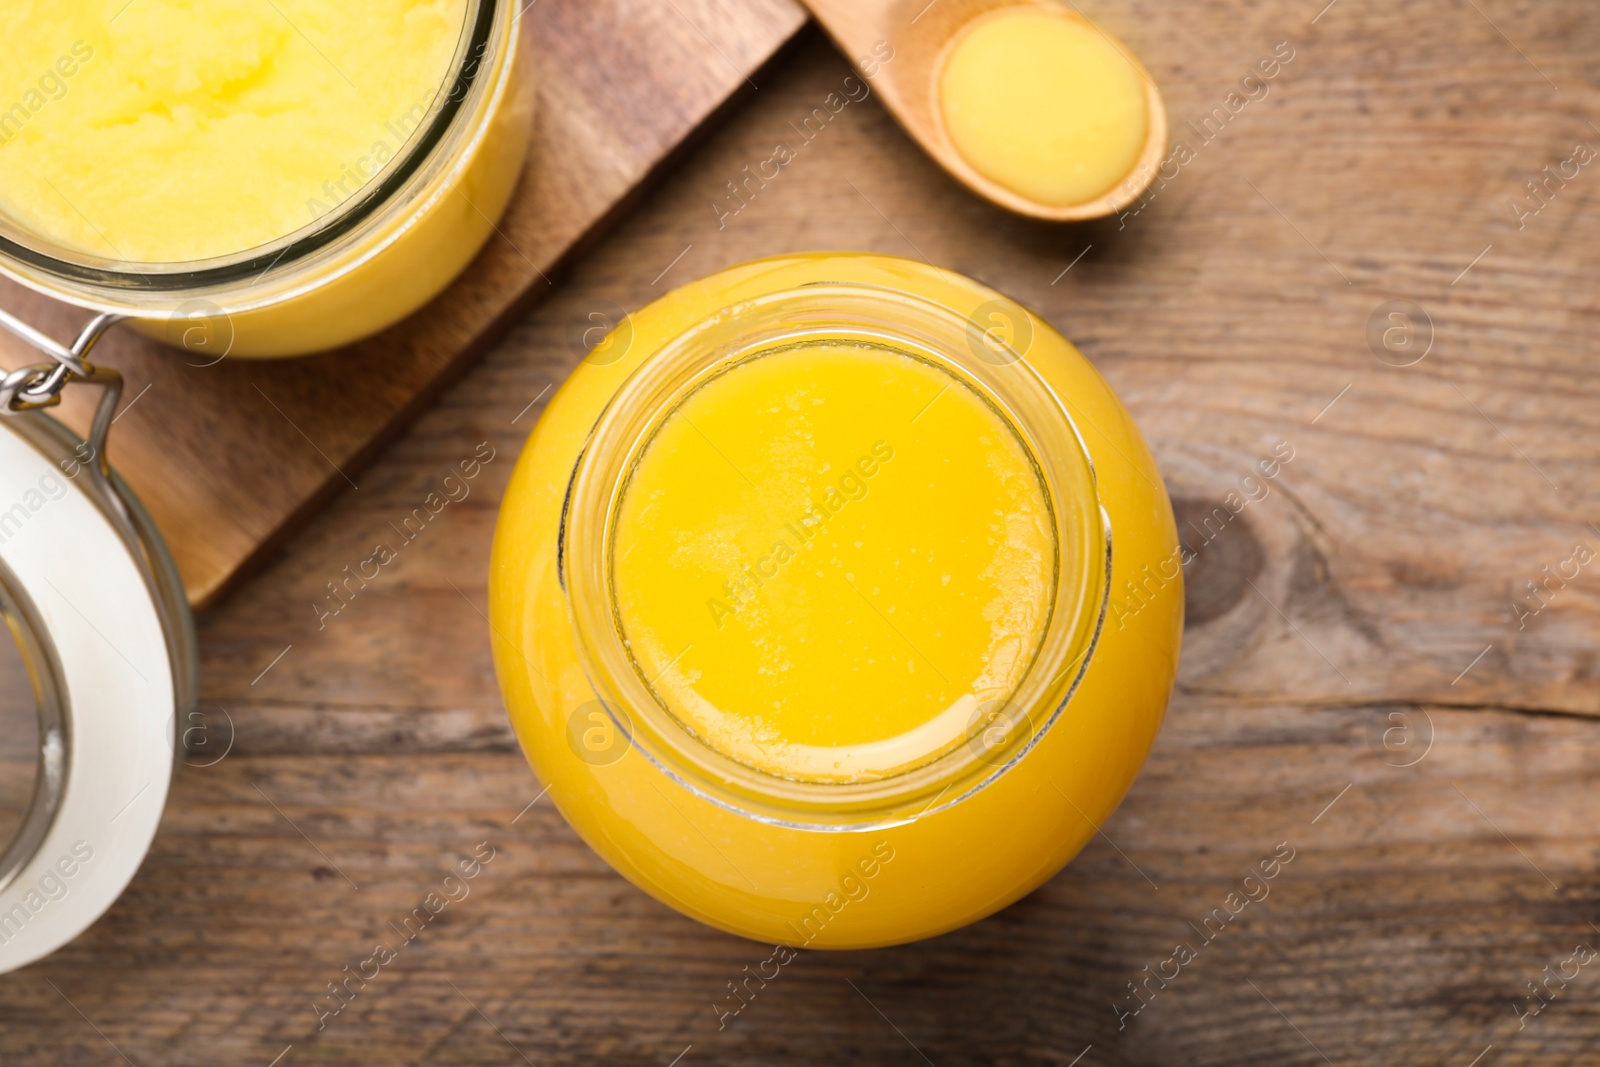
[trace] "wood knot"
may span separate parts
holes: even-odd
[[[1260,575],[1264,564],[1265,554],[1247,519],[1214,502],[1190,497],[1173,497],[1172,502],[1179,539],[1192,553],[1185,567],[1185,627],[1198,627],[1223,616],[1235,607]]]

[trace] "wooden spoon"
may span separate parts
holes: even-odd
[[[1042,0],[803,0],[831,37],[870,82],[896,120],[942,166],[975,193],[1019,214],[1052,221],[1076,221],[1108,216],[1138,199],[1153,179],[1166,148],[1167,120],[1160,92],[1138,59],[1113,40],[1145,83],[1148,116],[1146,144],[1127,178],[1092,201],[1066,206],[1039,203],[998,184],[980,173],[956,150],[945,129],[937,95],[942,66],[962,30],[977,17],[1005,7],[1032,5],[1089,24],[1071,5]],[[892,58],[884,62],[884,43],[893,49]]]

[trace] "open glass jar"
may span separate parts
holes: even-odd
[[[512,195],[530,137],[533,100],[528,49],[519,32],[521,5],[510,0],[464,0],[461,26],[442,83],[406,109],[372,124],[368,145],[349,158],[307,164],[304,224],[245,250],[181,261],[156,261],[67,244],[0,210],[0,273],[59,300],[130,319],[137,328],[176,345],[199,330],[210,339],[206,349],[238,357],[289,356],[330,349],[379,331],[419,308],[453,280],[493,232]],[[44,76],[65,87],[59,105],[30,90],[42,103],[35,115],[22,106],[19,130],[0,122],[0,138],[33,136],[77,98],[51,67]],[[110,69],[106,39],[98,38],[101,53],[87,40],[60,61],[81,80]],[[137,10],[111,18],[101,32],[122,32],[145,12]],[[72,205],[92,233],[101,234],[94,208]],[[298,47],[318,48],[297,25],[283,34]],[[238,212],[258,211],[247,189],[238,191]],[[226,63],[226,57],[202,57],[197,63]],[[137,174],[158,166],[140,159]],[[127,161],[106,160],[95,164],[115,168]]]
[[[495,659],[512,722],[530,760],[569,822],[610,864],[661,901],[723,930],[798,947],[863,948],[927,937],[985,916],[1039,885],[1082,848],[1123,797],[1154,740],[1174,678],[1181,628],[1181,562],[1169,504],[1147,447],[1107,384],[1061,335],[1014,303],[968,279],[922,264],[872,255],[789,256],[740,266],[682,288],[621,322],[549,404],[513,475],[497,531],[490,583]]]
[[[0,615],[7,628],[0,636],[0,730],[0,777],[0,974],[39,959],[74,938],[104,912],[124,889],[146,854],[159,823],[173,767],[177,726],[194,699],[196,660],[192,622],[178,575],[150,518],[105,461],[105,437],[122,383],[113,372],[99,370],[89,379],[106,390],[89,439],[82,440],[40,411],[0,410]]]

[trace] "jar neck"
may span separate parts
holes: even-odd
[[[1026,358],[1034,332],[1049,329],[1012,301],[992,299],[970,317],[906,291],[862,285],[819,283],[767,295],[715,313],[649,355],[617,391],[599,418],[573,472],[562,519],[558,556],[575,648],[596,694],[637,749],[666,776],[714,803],[759,821],[819,831],[854,831],[907,822],[956,803],[996,780],[1031,750],[1061,715],[1094,651],[1109,595],[1111,534],[1096,492],[1094,468],[1067,407]],[[632,656],[617,611],[614,558],[618,515],[628,480],[664,420],[703,383],[764,355],[820,341],[886,348],[934,366],[967,387],[1007,425],[1028,455],[1042,492],[1054,547],[1048,612],[1028,666],[1006,696],[979,706],[958,742],[899,772],[864,781],[800,781],[756,769],[713,748],[677,719]]]

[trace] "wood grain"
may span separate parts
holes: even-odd
[[[1039,227],[975,201],[915,150],[872,100],[846,107],[735,215],[725,183],[770,154],[849,71],[817,34],[551,295],[257,577],[202,621],[203,698],[225,760],[182,769],[151,857],[108,917],[54,958],[0,980],[0,1059],[9,1064],[223,1063],[643,1065],[754,1064],[1405,1065],[1589,1063],[1600,1034],[1600,975],[1588,966],[1521,1031],[1512,1007],[1581,941],[1598,948],[1600,578],[1589,565],[1519,630],[1511,598],[1596,532],[1597,337],[1600,173],[1587,167],[1520,231],[1506,201],[1593,132],[1600,30],[1581,4],[1423,1],[1307,5],[1276,0],[1246,7],[1098,0],[1081,8],[1145,57],[1178,122],[1200,121],[1278,41],[1292,42],[1294,60],[1134,217],[1069,228]],[[755,255],[823,247],[863,248],[926,258],[979,277],[1033,306],[1074,339],[1131,405],[1186,516],[1200,524],[1278,440],[1295,452],[1271,486],[1199,550],[1179,691],[1148,768],[1100,838],[1061,875],[999,916],[936,940],[891,951],[803,956],[722,1031],[711,1004],[768,949],[709,931],[660,907],[608,871],[540,799],[510,736],[489,664],[483,589],[495,506],[544,389],[574,366],[568,324],[611,302],[636,308],[674,284]],[[475,889],[322,1031],[310,1004],[481,840],[500,849]],[[464,502],[452,505],[337,617],[317,629],[322,588],[485,440],[497,451]],[[1297,850],[1263,902],[1250,905],[1122,1030],[1113,1006],[1282,842]],[[1388,300],[1416,301],[1434,320],[1433,351],[1405,369],[1378,361],[1366,343],[1367,320]]]
[[[629,202],[641,185],[732,98],[755,88],[754,75],[803,24],[803,13],[788,0],[546,1],[529,7],[524,31],[533,38],[539,102],[529,164],[499,232],[460,279],[428,307],[384,333],[342,351],[287,362],[214,361],[117,330],[97,351],[97,358],[127,376],[127,408],[110,443],[118,465],[165,533],[194,604],[209,604],[269,555],[288,533],[336,493],[359,490],[358,476],[371,458],[533,302],[546,294],[571,257]],[[59,338],[70,338],[88,315],[0,281],[0,302]],[[68,394],[64,418],[81,431],[87,426],[92,398]]]

